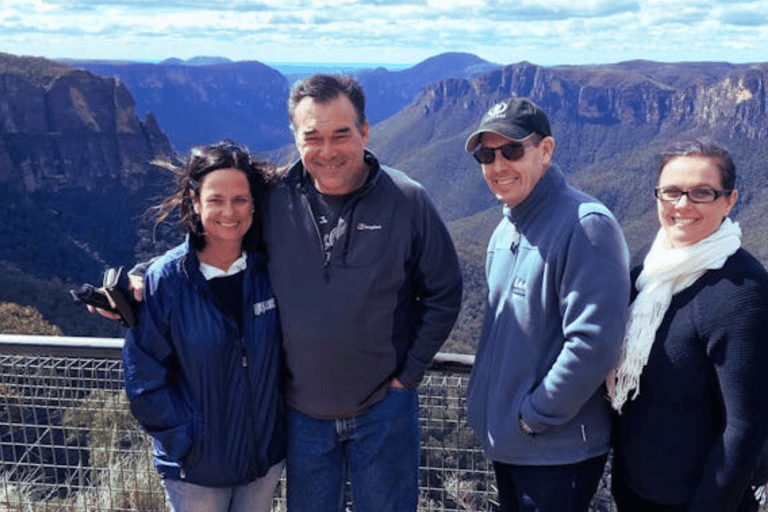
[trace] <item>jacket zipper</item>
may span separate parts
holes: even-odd
[[[328,267],[329,260],[326,259],[325,251],[323,245],[323,239],[316,221],[314,213],[312,210],[308,196],[305,194],[306,201],[303,201],[311,219],[312,219],[312,224],[315,229],[315,232],[317,236],[318,244],[321,256],[323,262],[324,268]],[[326,275],[326,281],[328,276]]]

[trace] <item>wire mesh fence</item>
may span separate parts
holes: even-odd
[[[164,512],[168,510],[161,482],[152,464],[151,441],[130,415],[122,383],[119,340],[82,340],[60,337],[54,338],[0,336],[0,512],[64,512]],[[495,510],[492,470],[479,448],[464,419],[464,401],[469,365],[459,357],[446,364],[439,365],[428,373],[420,389],[422,452],[420,511],[480,511]],[[273,511],[285,510],[284,485],[282,481],[276,492]]]
[[[425,378],[419,390],[420,402],[421,458],[420,485],[421,493],[420,510],[451,511],[484,511],[496,509],[494,479],[491,466],[481,451],[474,435],[467,425],[465,419],[465,391],[468,379],[468,369],[454,368],[431,371]]]

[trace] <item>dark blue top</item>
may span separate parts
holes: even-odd
[[[163,478],[183,479],[195,484],[214,487],[242,485],[264,475],[270,467],[285,457],[284,409],[279,387],[282,365],[280,329],[274,295],[267,275],[264,255],[249,253],[242,283],[242,331],[235,319],[215,297],[200,270],[197,255],[184,243],[168,252],[152,264],[146,273],[140,325],[127,332],[123,356],[125,385],[132,413],[154,439],[156,467]]]
[[[641,376],[639,397],[624,404],[623,414],[615,416],[613,477],[623,480],[634,492],[653,502],[670,505],[688,505],[688,510],[722,512],[735,510],[751,480],[768,433],[768,273],[747,251],[740,249],[726,261],[722,269],[708,271],[692,285],[674,296],[659,328],[647,364]],[[633,283],[640,272],[639,268],[632,272]]]
[[[305,414],[322,419],[346,418],[359,414],[384,396],[392,378],[396,377],[408,388],[415,389],[435,354],[450,332],[461,306],[462,284],[459,263],[450,235],[423,187],[399,171],[380,165],[371,153],[365,152],[370,175],[364,185],[350,195],[338,215],[346,228],[327,251],[310,204],[311,180],[299,160],[283,180],[269,192],[265,224],[270,276],[279,300],[289,378],[286,395],[288,404]]]

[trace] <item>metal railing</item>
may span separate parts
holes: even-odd
[[[109,339],[0,335],[0,511],[160,512],[168,510],[160,480],[152,465],[151,443],[130,414],[122,387],[121,350],[123,340]],[[468,356],[440,354],[420,387],[420,420],[422,441],[421,488],[420,511],[487,511],[496,509],[493,472],[465,421],[465,389],[473,358]],[[274,510],[285,510],[284,487],[282,482],[276,492]]]

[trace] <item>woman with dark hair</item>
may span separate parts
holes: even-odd
[[[608,385],[613,406],[619,413],[615,416],[612,488],[619,512],[704,511],[722,512],[758,510],[751,483],[757,478],[756,472],[768,432],[768,274],[761,264],[741,246],[741,230],[728,216],[737,201],[734,164],[725,148],[708,141],[695,141],[664,154],[658,172],[655,194],[661,227],[642,265],[632,271],[633,293],[622,359]]]
[[[168,166],[177,172],[177,190],[156,208],[160,223],[178,209],[180,226],[186,233],[186,241],[152,262],[145,275],[139,326],[127,332],[123,355],[125,386],[133,414],[154,440],[155,463],[174,512],[206,511],[212,512],[270,511],[275,486],[281,474],[285,455],[284,411],[279,386],[282,365],[280,329],[273,292],[267,274],[261,234],[262,203],[266,186],[268,165],[254,160],[245,149],[229,142],[193,148],[182,169]]]

